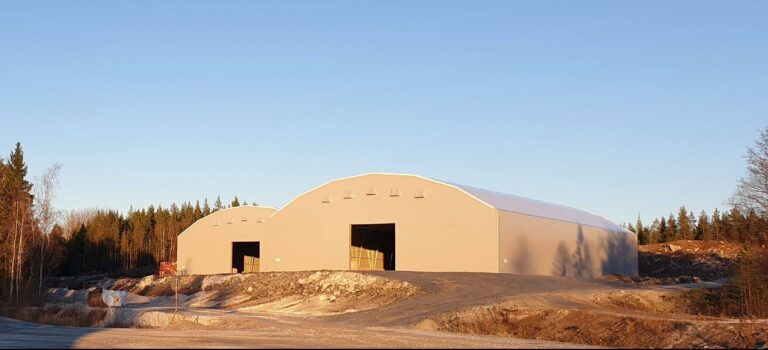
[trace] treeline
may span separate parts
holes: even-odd
[[[627,228],[638,235],[638,244],[651,244],[669,242],[682,239],[691,240],[721,240],[760,245],[768,243],[768,218],[759,215],[755,209],[741,210],[735,206],[728,211],[722,213],[716,208],[710,216],[704,210],[696,217],[693,213],[687,210],[685,206],[681,206],[676,216],[670,213],[668,217],[657,218],[649,225],[645,225],[639,216],[635,224],[628,224]]]
[[[51,193],[58,171],[58,165],[53,166],[39,181],[38,191],[33,194],[33,185],[27,179],[27,170],[21,146],[18,142],[15,148],[7,159],[0,158],[0,302],[17,303],[25,301],[30,295],[40,295],[42,291],[42,280],[49,271],[47,263],[51,257],[47,233],[55,220],[50,209]]]
[[[156,265],[162,261],[175,261],[177,236],[198,219],[218,210],[241,205],[237,197],[228,205],[224,205],[219,196],[211,208],[206,198],[203,202],[172,204],[168,208],[151,206],[145,209],[131,210],[125,215],[114,210],[94,209],[71,212],[63,218],[52,206],[60,165],[55,164],[33,183],[29,181],[22,146],[18,142],[15,148],[7,158],[0,157],[0,303],[20,304],[36,301],[43,291],[43,281],[47,276],[84,274],[121,271]]]
[[[199,200],[194,203],[186,202],[180,205],[172,204],[168,208],[151,206],[145,209],[131,210],[125,216],[114,210],[90,210],[76,211],[69,214],[65,221],[66,227],[56,227],[51,235],[57,245],[55,249],[63,259],[57,263],[54,275],[76,275],[92,273],[121,271],[156,265],[164,261],[176,261],[177,236],[197,220],[218,210],[241,205],[236,196],[229,206],[224,206],[218,197],[212,208],[206,198],[201,206]]]
[[[626,226],[638,235],[638,244],[649,244],[674,241],[679,239],[698,240],[724,240],[742,243],[743,250],[736,262],[732,278],[717,290],[702,290],[705,297],[703,303],[707,309],[723,315],[755,317],[762,318],[768,317],[768,249],[765,248],[768,243],[768,128],[764,128],[753,147],[748,148],[745,158],[747,165],[746,174],[739,180],[739,184],[729,202],[731,209],[722,213],[716,208],[710,216],[702,211],[697,218],[683,206],[678,211],[676,216],[670,213],[668,217],[657,218],[647,227],[638,216],[637,223]]]
[[[744,212],[735,206],[729,211],[722,213],[715,209],[710,217],[703,210],[697,218],[683,206],[679,209],[677,216],[671,215],[655,219],[651,225],[645,226],[639,218],[635,224],[626,227],[637,234],[639,244],[648,244],[668,242],[682,239],[693,240],[722,240],[742,243],[743,250],[735,262],[732,278],[717,290],[704,290],[699,293],[693,293],[700,297],[696,303],[708,313],[726,316],[741,317],[746,316],[763,318],[768,317],[768,251],[764,248],[768,241],[768,218],[760,215],[753,208]]]

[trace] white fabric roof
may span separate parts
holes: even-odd
[[[581,224],[599,227],[619,232],[628,232],[628,230],[604,218],[578,209],[504,193],[497,192],[465,185],[446,182],[445,183],[455,186],[497,209],[512,212],[558,220]]]

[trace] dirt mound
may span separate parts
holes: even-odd
[[[75,327],[90,327],[101,322],[109,309],[97,307],[91,307],[86,304],[79,303],[77,304],[64,304],[37,306],[17,307],[12,307],[0,308],[1,315],[25,321],[53,325]]]
[[[132,283],[144,276],[155,275],[158,273],[158,266],[149,266],[140,268],[118,272],[104,273],[77,276],[59,277],[52,277],[46,278],[46,286],[49,288],[87,289],[107,280],[114,281],[119,281],[122,283]]]
[[[172,308],[175,304],[175,289],[179,291],[179,305],[183,308],[198,308],[233,309],[249,312],[274,313],[302,316],[319,316],[373,309],[422,293],[422,289],[407,282],[363,273],[342,271],[307,271],[303,272],[272,272],[245,274],[232,274],[159,277],[154,275],[137,278],[121,278],[115,279],[104,277],[99,280],[89,280],[90,287],[86,290],[82,289],[50,288],[48,292],[48,300],[51,305],[78,304],[88,308],[87,312],[80,310],[80,316],[104,312],[91,310],[91,308],[105,308],[101,295],[102,287],[106,290],[117,290],[126,292],[125,306],[136,309],[136,303],[147,307]],[[110,307],[105,314],[108,320],[99,325],[120,325],[147,326],[153,324],[163,324],[168,316],[161,312],[147,317],[123,311],[117,314]],[[56,312],[52,319],[61,318],[68,319],[77,316],[68,311],[65,318],[60,309],[48,309]],[[97,325],[91,322],[88,327]]]
[[[624,296],[600,293],[582,295],[568,302],[569,307],[547,303],[539,303],[527,301],[512,301],[445,314],[422,321],[416,326],[421,329],[514,337],[518,338],[559,341],[598,346],[643,348],[752,348],[768,341],[768,322],[732,322],[732,320],[685,317],[673,314],[678,304],[667,296],[638,293],[628,293]]]
[[[283,297],[266,303],[243,302],[240,306],[240,310],[247,311],[258,311],[297,315],[310,315],[315,316],[351,312],[372,309],[387,305],[399,300],[422,293],[421,289],[407,282],[353,272],[343,272],[319,271],[290,283],[289,288],[295,291]],[[249,293],[261,293],[255,289],[252,289],[255,285],[249,288]]]
[[[733,272],[734,265],[743,247],[737,243],[721,241],[708,241],[681,240],[673,242],[638,246],[639,273],[641,277],[662,278],[682,278],[686,280],[692,278],[699,278],[705,281],[709,281],[731,276]]]
[[[678,284],[699,283],[702,281],[700,277],[696,276],[687,276],[665,277],[655,277],[631,276],[615,274],[610,274],[600,277],[605,280],[616,281],[641,285],[667,285]]]
[[[225,274],[204,276],[200,275],[158,278],[154,276],[149,276],[139,279],[109,281],[98,284],[108,289],[119,288],[143,296],[155,297],[174,296],[177,282],[180,295],[191,296],[188,303],[194,306],[221,307],[229,308],[250,307],[289,298],[293,301],[316,297],[324,301],[334,302],[340,298],[371,301],[373,306],[381,306],[400,298],[411,296],[419,293],[419,288],[405,282],[355,272],[337,271],[307,272],[270,272],[246,274]]]

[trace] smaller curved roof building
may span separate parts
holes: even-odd
[[[494,272],[591,277],[610,273],[637,274],[637,246],[635,234],[601,217],[576,209],[502,193],[411,175],[374,173],[333,180],[298,196],[281,209],[245,206],[221,210],[199,220],[178,237],[178,265],[191,274],[207,274],[237,272],[315,270],[377,270]]]

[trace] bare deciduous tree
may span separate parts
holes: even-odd
[[[763,217],[768,216],[768,126],[761,133],[759,138],[754,147],[749,148],[746,156],[747,164],[747,174],[740,181],[736,191],[730,200],[732,205],[741,209],[746,212],[750,209],[754,210]]]
[[[40,250],[39,280],[38,283],[38,294],[42,293],[42,281],[43,281],[46,252],[46,244],[49,235],[53,227],[59,216],[59,212],[55,210],[52,204],[54,197],[54,191],[57,184],[61,165],[56,162],[47,170],[41,178],[37,179],[36,183],[33,187],[35,193],[34,198],[34,217],[41,235]]]
[[[63,227],[64,231],[64,235],[66,239],[70,239],[72,233],[78,230],[82,225],[86,224],[91,221],[94,217],[98,216],[101,211],[107,211],[105,210],[100,210],[96,208],[86,208],[88,209],[72,210],[67,212]]]

